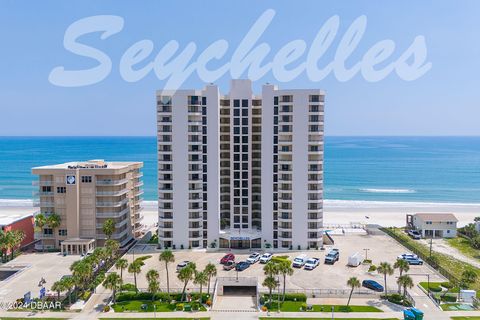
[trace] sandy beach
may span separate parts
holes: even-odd
[[[405,215],[408,213],[426,212],[431,213],[451,213],[455,214],[459,221],[459,226],[463,226],[472,222],[476,216],[480,216],[480,204],[442,203],[400,202],[360,201],[325,200],[324,205],[324,223],[326,226],[333,225],[343,225],[354,223],[376,224],[387,227],[390,226],[405,226]],[[39,209],[32,207],[32,202],[28,200],[0,200],[0,217],[5,215],[34,212]],[[146,226],[153,226],[157,221],[157,201],[144,201],[144,222]]]

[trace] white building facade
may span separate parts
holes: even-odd
[[[243,249],[256,248],[302,249],[319,247],[322,243],[323,233],[323,184],[324,92],[317,89],[281,90],[269,84],[263,86],[261,95],[254,95],[250,80],[232,80],[230,93],[221,95],[217,86],[209,85],[202,90],[157,91],[159,214],[159,241],[161,246],[177,249],[184,248],[210,247]]]

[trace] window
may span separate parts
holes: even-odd
[[[84,183],[91,183],[92,181],[92,176],[82,176],[81,178],[81,182]]]
[[[57,193],[61,193],[62,194],[66,193],[66,187],[57,187]]]
[[[63,229],[59,229],[58,232],[59,236],[67,236],[67,230]]]

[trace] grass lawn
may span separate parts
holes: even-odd
[[[434,251],[432,255],[436,257],[438,262],[445,270],[449,270],[456,278],[461,279],[462,272],[469,268],[475,271],[480,279],[480,269],[463,262],[452,257],[448,255],[440,253]],[[394,232],[397,237],[401,240],[400,243],[404,245],[408,248],[409,246],[416,249],[417,251],[422,253],[425,257],[429,255],[429,247],[425,245],[418,241],[411,239],[402,229],[398,228],[388,228],[386,231]],[[475,282],[470,288],[476,290],[480,295],[480,281]]]
[[[355,306],[351,305],[347,307],[339,305],[334,306],[334,312],[384,312],[376,307],[370,306]],[[300,312],[303,302],[293,301],[286,301],[280,304],[280,311],[285,312]],[[332,306],[330,305],[312,305],[312,310],[306,312],[331,312]],[[271,311],[278,311],[278,304],[274,301],[268,309]]]
[[[29,317],[31,318],[15,317],[0,317],[1,320],[5,319],[20,320],[30,320],[33,318]],[[40,318],[43,320],[65,320],[68,318]]]
[[[162,319],[161,317],[156,317],[158,318],[97,318],[100,320],[153,320]],[[163,319],[173,320],[190,320],[194,319],[199,320],[210,320],[210,318],[208,317],[203,317],[199,318],[195,317],[196,318],[165,318]],[[46,318],[41,318],[42,320]]]
[[[116,303],[112,306],[115,312],[154,312],[154,304],[156,307],[156,312],[172,312],[176,310],[176,304],[171,304],[164,302],[156,301],[152,302],[151,300],[133,300],[131,301],[125,301]],[[201,306],[199,311],[206,311],[205,307]],[[147,307],[144,309],[140,308],[144,303]]]
[[[475,249],[471,247],[469,241],[466,239],[461,237],[457,237],[455,238],[447,239],[448,244],[459,251],[466,256],[475,259],[479,259],[480,261],[480,250]]]
[[[400,319],[394,318],[340,318],[343,320],[390,320],[398,320]],[[260,320],[290,320],[294,318],[288,318],[270,317],[259,317]],[[295,318],[293,319],[300,320],[331,320],[331,318]],[[478,319],[480,320],[480,318],[471,318],[476,320]],[[467,319],[469,318],[465,318],[463,319]]]
[[[451,317],[451,319],[456,320],[480,320],[480,317],[476,316],[477,317],[473,316],[475,317]]]

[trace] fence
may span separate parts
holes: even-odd
[[[413,245],[406,241],[389,228],[381,228],[381,230],[393,238],[402,245],[406,248],[414,253],[427,262],[438,272],[449,280],[449,281],[458,283],[460,279],[456,277],[447,269],[438,264],[437,262],[430,258],[430,256],[419,250]]]
[[[316,298],[348,298],[350,294],[351,289],[286,289],[285,293],[304,293],[307,297]],[[382,292],[375,292],[370,290],[358,289],[353,291],[352,297],[361,298],[359,297],[370,298],[379,298],[386,293]],[[264,289],[260,289],[260,293],[264,294],[268,294],[268,291]],[[388,294],[393,294],[398,292],[395,290],[388,290]]]

